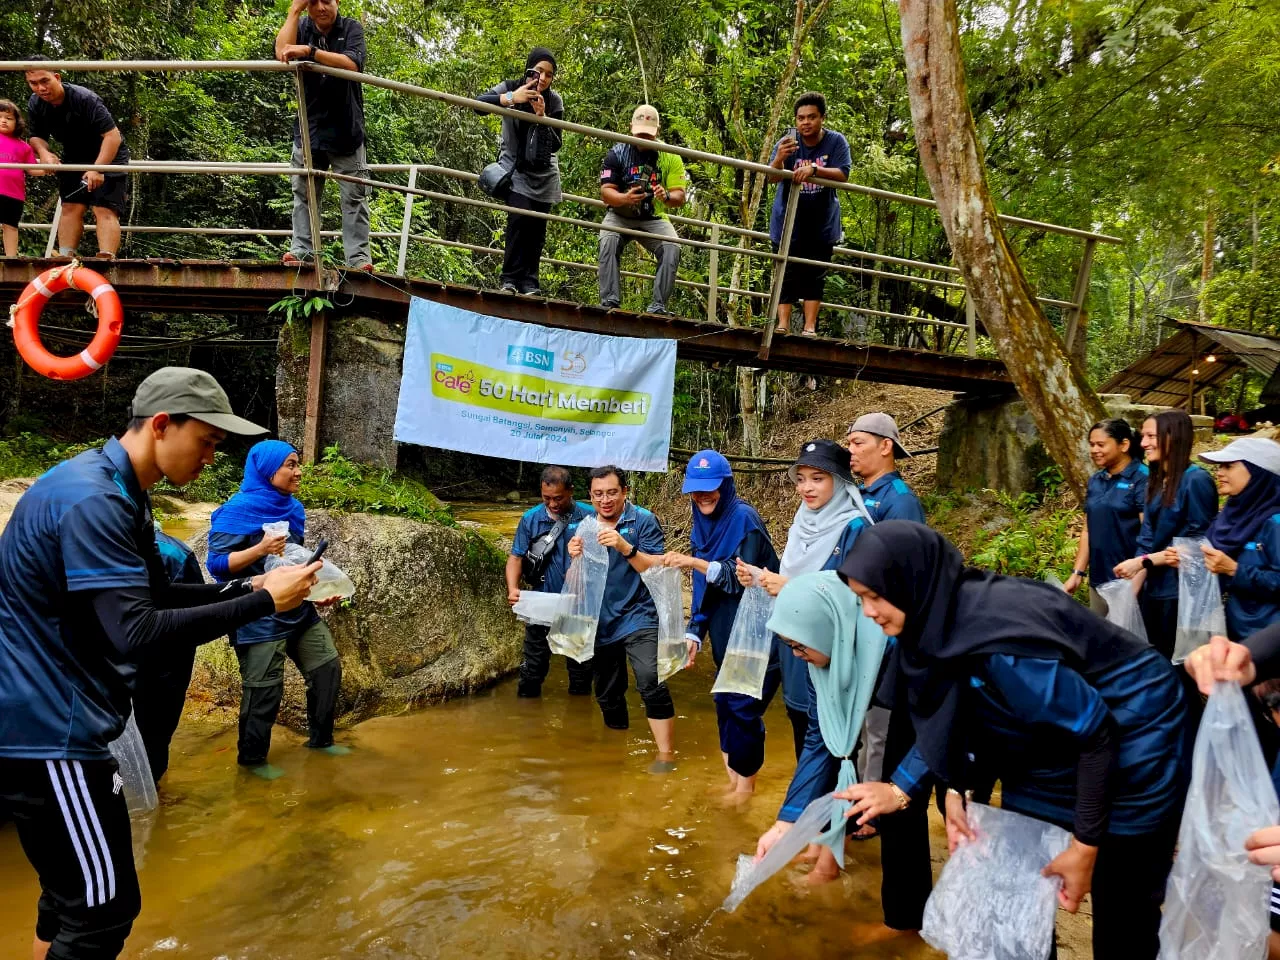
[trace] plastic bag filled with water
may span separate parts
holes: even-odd
[[[736,614],[712,693],[740,693],[760,700],[772,650],[772,637],[767,625],[775,601],[762,586],[754,585],[745,589]]]
[[[158,797],[141,734],[132,709],[120,737],[109,744],[109,749],[119,768],[119,775],[123,782],[123,790],[130,815],[147,813],[156,809],[158,805]]]
[[[721,907],[727,912],[733,912],[753,890],[784,867],[830,826],[832,818],[841,803],[831,794],[827,794],[812,801],[805,809],[790,830],[781,836],[758,863],[749,855],[739,856],[732,889]]]
[[[1106,620],[1130,632],[1144,641],[1148,639],[1138,599],[1134,594],[1132,582],[1124,579],[1116,579],[1096,587],[1095,590],[1107,605],[1108,609]]]
[[[1042,869],[1069,846],[1070,834],[1057,826],[1009,811],[972,802],[967,807],[968,821],[978,839],[962,843],[950,857],[925,907],[921,936],[934,947],[945,952],[953,960],[1046,960],[1052,947],[1060,879],[1040,876]]]
[[[535,625],[550,626],[560,605],[560,594],[529,590],[520,590],[518,602],[512,606],[512,611],[521,621]]]
[[[680,569],[672,567],[654,566],[640,574],[654,601],[658,616],[658,681],[662,683],[684,667],[688,657],[688,649],[684,636],[683,599],[683,575]]]
[[[306,599],[313,602],[321,602],[335,598],[347,599],[355,594],[355,586],[348,576],[338,567],[326,558],[322,558],[322,568],[316,573],[317,581],[309,592]],[[314,550],[295,543],[286,543],[283,555],[268,555],[263,566],[268,572],[280,566],[297,565],[306,564]],[[287,521],[276,524],[264,524],[263,527],[269,536],[273,532],[266,528],[284,526],[287,534]]]
[[[1280,807],[1240,686],[1227,682],[1217,682],[1205,708],[1194,747],[1191,782],[1180,827],[1177,855],[1167,885],[1163,916],[1160,928],[1160,960],[1262,960],[1267,954],[1271,876],[1267,868],[1249,863],[1244,848],[1245,839],[1257,829],[1278,823]]]
[[[575,535],[581,539],[583,549],[581,555],[573,559],[567,572],[560,596],[560,604],[549,628],[548,641],[551,651],[571,658],[580,663],[590,660],[594,653],[595,639],[608,570],[608,550],[597,541],[599,526],[595,516],[588,516],[581,521]]]
[[[1179,557],[1178,576],[1179,589],[1177,626],[1173,657],[1174,664],[1181,663],[1194,649],[1208,643],[1212,635],[1227,635],[1225,615],[1218,575],[1209,573],[1201,546],[1206,540],[1199,538],[1173,538],[1172,545]]]

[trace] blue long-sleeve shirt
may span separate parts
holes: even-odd
[[[805,711],[809,709],[811,701],[809,692],[810,684],[806,662],[798,658],[788,649],[777,649],[779,645],[775,640],[775,648],[782,671],[782,691],[785,704],[792,710]],[[862,517],[856,517],[850,521],[833,551],[821,569],[825,571],[837,570],[861,533],[868,526]]]
[[[1238,566],[1234,576],[1220,578],[1226,596],[1225,605],[1226,621],[1230,638],[1238,642],[1280,619],[1280,513],[1266,521],[1254,541],[1248,542],[1236,558]]]
[[[1190,762],[1186,699],[1174,667],[1153,647],[1089,680],[1061,661],[1001,654],[975,658],[970,667],[970,682],[961,701],[962,721],[958,726],[967,732],[966,748],[978,768],[1001,782],[1003,807],[1070,827],[1076,815],[1078,761],[1083,747],[1110,718],[1119,752],[1110,776],[1109,832],[1119,835],[1144,834],[1167,821],[1182,803]],[[916,802],[924,802],[929,791],[928,767],[914,746],[890,779]]]
[[[741,599],[743,589],[736,575],[736,566],[733,561],[711,562],[706,577],[707,586],[699,605],[691,610],[686,633],[701,642],[710,637],[713,655],[717,666],[721,662]],[[747,564],[777,572],[778,558],[767,535],[759,530],[750,530],[738,547],[735,556]]]
[[[1175,537],[1199,537],[1204,535],[1218,511],[1217,489],[1214,480],[1206,471],[1192,464],[1184,473],[1179,483],[1173,504],[1166,506],[1160,491],[1146,501],[1143,521],[1136,545],[1135,556],[1159,552],[1168,548]],[[1144,587],[1147,596],[1158,599],[1176,599],[1178,592],[1177,568],[1169,566],[1156,566],[1148,572]]]

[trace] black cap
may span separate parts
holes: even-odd
[[[788,477],[795,483],[797,467],[806,466],[818,469],[852,483],[853,479],[850,466],[850,458],[848,449],[835,441],[824,439],[816,439],[805,442],[794,464],[788,471]]]

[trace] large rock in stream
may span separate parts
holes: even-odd
[[[317,509],[307,511],[308,543],[327,537],[330,543],[326,556],[348,574],[358,590],[350,602],[321,612],[332,631],[344,664],[338,720],[348,723],[464,695],[492,684],[518,668],[523,630],[510,612],[502,572],[506,554],[476,531],[370,514],[343,514]],[[228,641],[219,640],[200,648],[190,696],[228,707],[239,706],[240,682],[236,659]],[[293,665],[286,668],[286,691],[280,721],[296,729],[306,729],[305,688]],[[203,536],[192,544],[203,563],[207,550]]]

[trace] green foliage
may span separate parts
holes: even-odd
[[[971,559],[974,565],[1004,574],[1040,579],[1051,573],[1063,582],[1070,576],[1078,542],[1071,534],[1073,521],[1078,517],[1077,511],[1059,510],[1046,513],[1036,511],[1037,501],[1033,496],[1025,494],[1016,497],[997,493],[996,498],[1010,518],[1007,524],[994,531],[979,530],[974,538]]]
[[[166,494],[191,502],[208,503],[223,503],[238,491],[243,473],[242,458],[220,451],[215,454],[214,463],[204,468],[196,480],[182,487],[175,487],[163,479],[154,487],[154,492]]]
[[[11,439],[0,440],[0,479],[37,477],[56,464],[94,446],[100,445],[102,441],[88,444],[59,444],[45,436],[32,433],[24,432]]]
[[[337,444],[326,448],[319,463],[304,467],[298,498],[307,506],[349,512],[362,512],[400,516],[419,521],[455,526],[456,522],[450,510],[423,485],[415,480],[350,460],[342,455]]]
[[[292,324],[298,321],[311,318],[317,311],[333,309],[333,303],[325,297],[318,295],[306,297],[296,294],[290,294],[268,307],[268,314],[282,316],[286,324]]]

